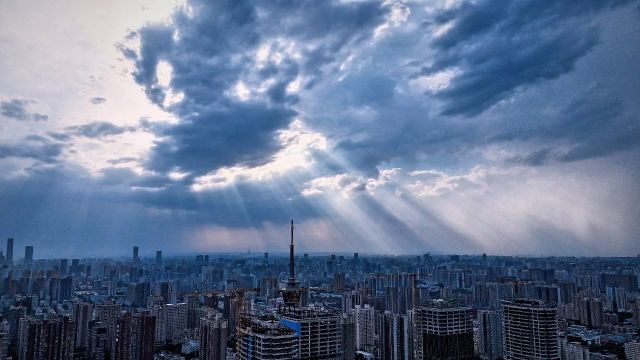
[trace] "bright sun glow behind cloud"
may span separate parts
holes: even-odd
[[[271,161],[263,165],[252,167],[240,166],[228,167],[224,167],[206,175],[196,178],[192,186],[192,190],[197,191],[202,191],[213,188],[227,187],[239,180],[256,181],[264,181],[276,175],[281,175],[297,168],[307,169],[314,164],[311,155],[311,151],[318,150],[323,151],[327,149],[327,140],[321,133],[315,132],[306,128],[301,120],[294,120],[287,130],[281,131],[278,137],[282,147],[280,151],[276,153]]]

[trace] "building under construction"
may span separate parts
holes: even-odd
[[[298,338],[295,331],[283,325],[273,318],[260,318],[252,316],[242,316],[238,325],[237,344],[237,359],[242,360],[281,359],[285,360],[292,359],[297,359],[298,351]]]
[[[414,307],[414,324],[415,360],[426,359],[457,359],[461,360],[474,358],[473,324],[470,308],[462,306],[456,301],[437,300],[423,306]]]
[[[297,336],[299,349],[298,355],[298,359],[341,359],[342,353],[341,318],[339,314],[332,310],[309,307],[299,307],[281,306],[278,311],[278,317],[281,324],[293,330]]]

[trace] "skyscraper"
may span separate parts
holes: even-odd
[[[510,303],[504,303],[503,308],[504,358],[508,360],[552,359],[560,359],[558,344],[557,309],[546,305],[539,300],[520,299]]]
[[[73,275],[75,275],[80,272],[79,259],[72,259],[71,265],[71,269],[70,270]]]
[[[161,250],[157,250],[156,253],[156,265],[159,269],[162,265],[162,252]]]
[[[139,247],[137,246],[133,246],[133,251],[132,258],[133,262],[137,264],[139,261]]]
[[[95,310],[96,316],[96,320],[98,320],[107,328],[107,332],[106,336],[109,343],[109,348],[107,349],[110,354],[115,354],[115,344],[117,332],[118,323],[122,315],[122,304],[102,304],[96,306]]]
[[[178,344],[182,335],[187,328],[187,313],[188,311],[186,303],[175,303],[171,304],[167,304],[163,305],[166,316],[166,327],[165,325],[167,342],[171,344]]]
[[[73,293],[73,281],[72,277],[68,276],[66,276],[60,280],[60,283],[58,301],[70,300]]]
[[[380,316],[380,345],[381,355],[379,358],[391,360],[408,360],[413,359],[413,339],[411,319],[410,315],[400,315],[387,312]]]
[[[82,303],[75,303],[73,311],[73,318],[75,325],[74,347],[87,349],[89,346],[89,325],[92,320],[93,310],[93,304],[84,302]]]
[[[59,271],[60,269],[60,274],[63,276],[67,275],[68,269],[68,259],[61,259],[60,262]]]
[[[111,360],[113,354],[108,332],[108,327],[103,323],[99,321],[91,321],[89,324],[89,345],[87,353],[92,360]]]
[[[471,317],[470,308],[459,306],[454,302],[439,300],[424,306],[415,307],[415,359],[419,360],[428,359],[472,359],[474,355],[473,332],[473,323]]]
[[[33,259],[33,253],[34,249],[33,246],[31,246],[27,245],[26,247],[25,245],[25,253],[24,260],[25,264],[29,264],[32,263]]]
[[[478,321],[478,348],[477,352],[484,360],[495,360],[503,357],[502,315],[500,311],[490,310],[480,310],[477,315]]]
[[[342,340],[342,360],[354,360],[356,353],[356,330],[355,317],[352,312],[348,314],[343,314],[341,326],[342,326]]]
[[[165,304],[175,304],[177,299],[177,295],[175,282],[171,281],[162,281],[157,284],[156,289],[156,295],[163,297]]]
[[[69,316],[63,316],[46,319],[38,319],[30,317],[20,319],[18,357],[21,360],[56,359],[70,359],[73,353],[74,325]]]
[[[116,360],[153,360],[155,347],[155,322],[156,318],[147,311],[143,311],[138,313],[127,313],[123,315],[118,324],[116,343]]]
[[[8,238],[7,241],[6,258],[6,262],[10,267],[13,263],[13,255],[14,239],[12,238]]]
[[[339,293],[341,293],[345,291],[346,283],[346,277],[344,273],[338,273],[334,274],[334,282],[333,286],[334,288],[334,292]]]
[[[228,322],[222,318],[221,314],[216,312],[204,317],[200,321],[200,347],[199,360],[226,360],[226,341],[228,333]]]
[[[371,353],[375,353],[375,341],[376,335],[375,331],[376,325],[375,309],[367,305],[362,306],[356,305],[354,310],[356,329],[356,347],[358,351],[363,351]]]
[[[199,321],[198,316],[198,310],[200,307],[200,300],[198,294],[187,294],[184,298],[187,305],[187,329],[197,329]]]
[[[151,287],[149,282],[143,282],[141,283],[130,283],[128,287],[128,300],[131,302],[132,306],[139,307],[146,307],[148,299],[151,295]]]
[[[386,309],[396,314],[405,314],[412,309],[416,301],[416,273],[402,273],[400,274],[392,274],[387,276],[385,281]]]

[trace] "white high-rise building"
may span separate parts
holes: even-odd
[[[374,353],[375,349],[375,309],[367,305],[361,306],[356,304],[354,311],[356,326],[356,347],[358,351],[366,351],[364,352]]]
[[[625,344],[625,355],[628,360],[640,360],[640,342],[636,341],[631,341],[626,343]]]
[[[414,310],[414,352],[416,360],[427,359],[448,359],[453,358],[461,360],[466,359],[472,359],[474,355],[473,334],[473,322],[471,316],[471,309],[460,305],[454,301],[437,300],[425,305],[417,306]]]
[[[521,360],[544,359],[551,360],[560,359],[560,354],[558,342],[557,309],[546,305],[537,300],[521,300],[503,304],[504,360]]]

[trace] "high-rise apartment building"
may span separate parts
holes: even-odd
[[[0,331],[0,360],[6,360],[8,355],[9,337],[9,336],[8,332],[4,331]]]
[[[334,282],[333,286],[335,294],[336,293],[341,293],[345,291],[346,287],[346,277],[344,273],[337,273],[335,274],[334,275]]]
[[[226,343],[228,332],[228,322],[224,319],[220,313],[215,312],[200,319],[200,341],[199,360],[226,360]]]
[[[82,302],[74,304],[73,314],[73,318],[75,326],[74,343],[75,348],[80,348],[87,349],[89,346],[89,325],[92,320],[93,314],[93,304],[89,303]]]
[[[156,318],[147,311],[124,314],[119,320],[118,325],[116,343],[116,360],[153,360],[155,348],[155,324]]]
[[[391,360],[409,360],[413,359],[413,332],[411,318],[410,314],[403,315],[387,312],[379,317],[381,322],[378,337],[380,338],[379,342],[380,354],[379,358]]]
[[[415,360],[432,359],[472,359],[474,355],[473,330],[473,322],[471,316],[471,308],[463,307],[453,302],[438,300],[423,306],[419,306],[414,309],[414,330]]]
[[[396,314],[405,314],[412,309],[417,300],[417,292],[416,283],[417,279],[415,273],[401,273],[388,275],[385,280],[385,288],[384,288],[386,299],[385,297],[386,310]]]
[[[577,309],[579,313],[579,319],[582,325],[592,328],[598,328],[602,326],[604,319],[604,306],[603,301],[597,298],[587,297],[579,297],[577,303]]]
[[[356,331],[355,316],[352,312],[342,315],[342,321],[341,325],[342,329],[341,339],[342,343],[342,360],[354,360],[357,351],[356,346]]]
[[[130,283],[128,286],[128,295],[127,297],[132,306],[137,307],[146,307],[148,299],[151,295],[151,286],[149,282],[143,282],[141,283]]]
[[[187,306],[187,320],[186,325],[188,329],[196,329],[199,323],[198,314],[198,310],[200,307],[200,299],[198,294],[189,294],[184,297]]]
[[[485,360],[495,360],[503,357],[503,344],[502,321],[502,312],[495,310],[480,310],[477,315],[478,323],[478,341],[477,343],[478,347],[477,352],[480,357]]]
[[[102,304],[95,307],[95,316],[96,320],[100,321],[102,325],[107,328],[107,339],[109,343],[109,354],[115,354],[115,346],[118,322],[122,316],[122,304]]]
[[[640,342],[638,341],[628,341],[630,342],[625,343],[624,347],[627,360],[640,360]]]
[[[108,326],[99,321],[91,321],[89,325],[89,345],[86,354],[93,360],[112,360],[112,355],[114,355],[109,337],[109,333]]]
[[[560,359],[558,343],[557,308],[546,305],[540,300],[519,299],[503,305],[504,358],[507,360]]]
[[[59,283],[60,285],[58,296],[58,301],[63,302],[61,301],[70,300],[72,296],[74,288],[73,287],[73,281],[72,277],[68,276],[62,278]]]
[[[156,284],[156,295],[163,297],[165,304],[175,304],[177,301],[177,292],[176,285],[174,281],[163,281]]]
[[[167,304],[157,305],[153,307],[152,312],[156,317],[156,342],[161,345],[170,344],[178,344],[182,338],[187,327],[187,317],[188,309],[186,303],[179,303],[177,304]]]
[[[74,326],[73,322],[69,316],[64,316],[47,319],[39,319],[31,317],[25,317],[20,320],[18,351],[18,360],[24,360],[57,359],[71,359],[73,352]]]
[[[368,305],[356,305],[353,311],[355,317],[356,329],[356,347],[358,351],[363,351],[371,353],[375,353],[376,339],[376,312],[374,308]]]
[[[175,304],[167,304],[163,306],[166,313],[166,332],[167,342],[171,344],[178,344],[183,337],[184,333],[187,328],[187,315],[188,309],[186,303],[179,303]]]

